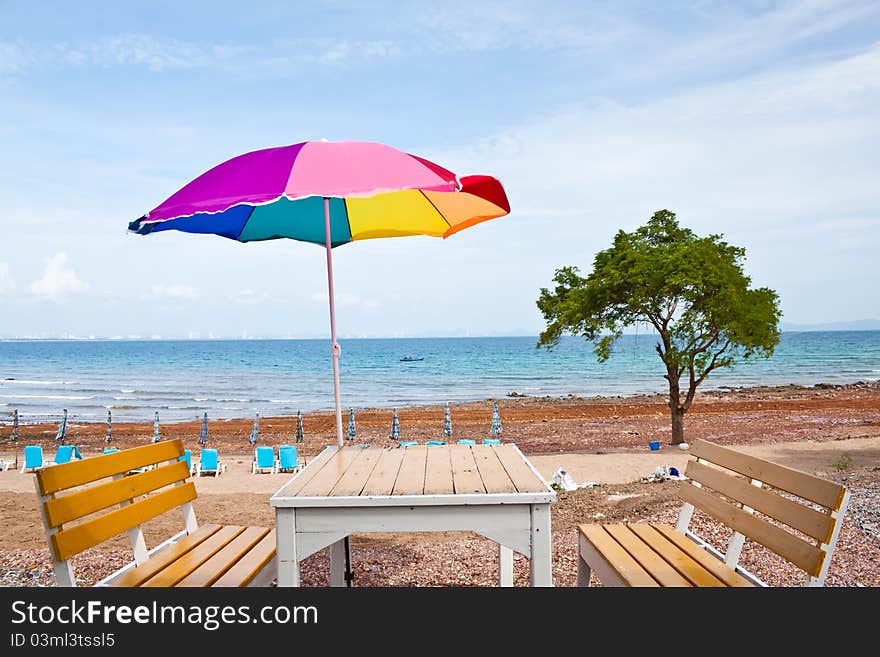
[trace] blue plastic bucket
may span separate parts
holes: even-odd
[[[656,451],[660,449],[660,445],[659,441],[651,441],[650,443],[649,441],[649,446],[652,451]]]

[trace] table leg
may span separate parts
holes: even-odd
[[[296,549],[296,532],[295,509],[276,507],[276,537],[278,574],[277,587],[300,587],[300,579],[299,564]]]
[[[550,511],[549,504],[530,504],[531,524],[530,582],[533,587],[541,586],[546,587],[553,586],[550,520]]]
[[[345,587],[345,569],[346,563],[345,544],[344,539],[330,544],[330,587]]]
[[[513,587],[513,550],[503,545],[498,544],[499,550],[499,587]]]

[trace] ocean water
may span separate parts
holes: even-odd
[[[66,408],[71,421],[105,421],[110,408],[114,421],[152,421],[157,410],[163,423],[199,419],[207,412],[209,419],[286,415],[334,408],[329,340],[67,341],[0,341],[0,421],[8,423],[17,408],[21,422],[58,421]],[[654,350],[655,334],[624,335],[609,362],[598,364],[590,344],[581,338],[565,337],[556,350],[535,349],[536,337],[368,339],[341,340],[341,393],[343,408],[389,407],[502,398],[512,392],[532,396],[608,396],[666,392],[664,370]],[[880,331],[783,332],[774,356],[711,373],[699,390],[733,386],[834,383],[880,380]],[[401,363],[400,358],[411,353],[425,360]]]

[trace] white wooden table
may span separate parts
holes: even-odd
[[[557,494],[513,444],[467,446],[454,444],[441,446],[377,447],[327,447],[269,499],[271,506],[276,507],[278,586],[300,586],[299,561],[330,545],[331,567],[330,586],[344,586],[345,559],[344,538],[354,533],[385,532],[472,531],[499,544],[499,586],[513,586],[513,550],[530,558],[530,582],[532,586],[552,586],[550,508]]]

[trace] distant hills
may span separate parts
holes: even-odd
[[[799,324],[783,322],[780,323],[780,328],[783,332],[812,331],[856,330],[880,330],[880,319],[864,319],[858,320],[810,324]]]

